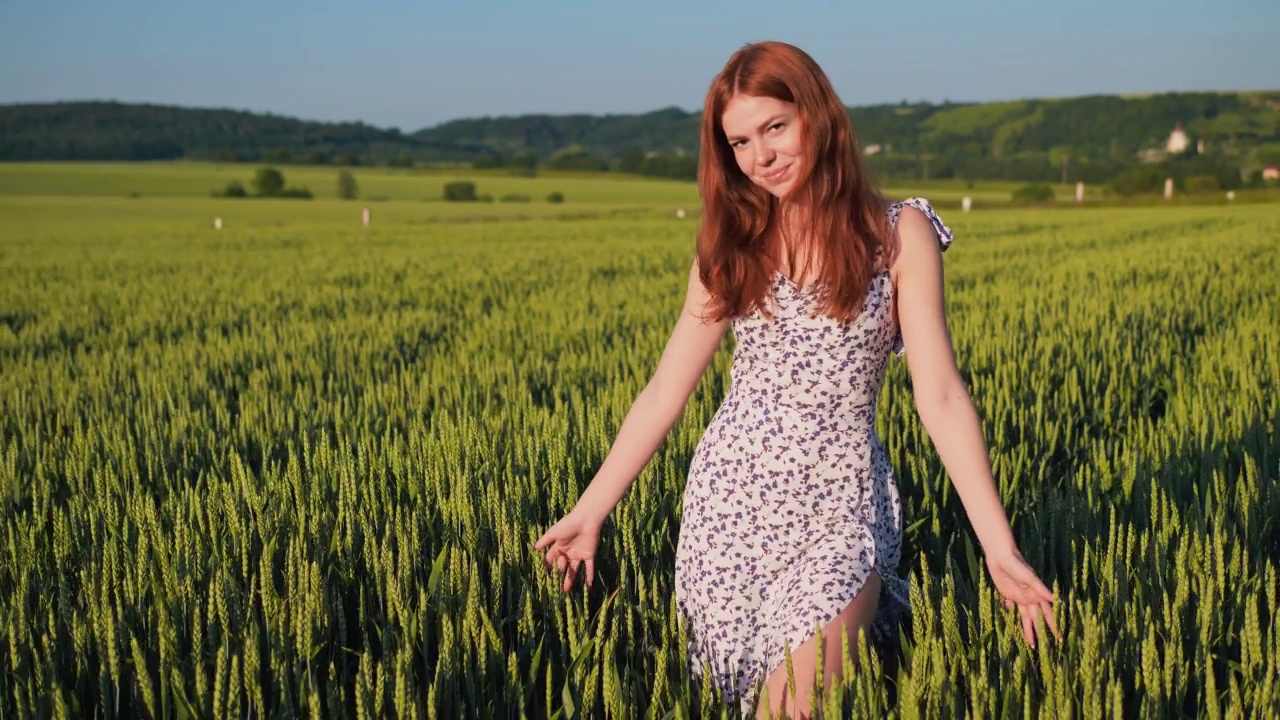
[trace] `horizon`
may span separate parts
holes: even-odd
[[[697,113],[708,83],[732,52],[749,41],[772,38],[794,43],[808,52],[825,69],[846,107],[916,102],[965,104],[1102,95],[1267,91],[1280,55],[1272,28],[1280,26],[1280,2],[1236,0],[1226,7],[1209,0],[1137,0],[1124,6],[1097,0],[1050,8],[1007,7],[992,0],[957,7],[942,0],[922,0],[908,13],[869,16],[856,8],[824,5],[782,15],[758,0],[743,0],[718,8],[657,0],[645,6],[609,7],[586,0],[534,7],[506,0],[431,8],[405,3],[361,8],[282,3],[262,8],[241,0],[213,7],[178,7],[127,0],[109,7],[74,0],[58,5],[18,5],[0,33],[0,103],[111,102],[243,111],[331,123],[354,122],[408,133],[463,119],[553,115],[635,115],[670,107]]]

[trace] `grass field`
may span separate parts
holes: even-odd
[[[695,225],[669,214],[677,202],[694,208],[690,185],[643,180],[536,179],[534,197],[562,188],[570,202],[464,206],[420,200],[441,178],[358,176],[362,187],[403,197],[374,205],[374,227],[359,227],[359,202],[213,199],[207,170],[163,169],[0,167],[0,465],[1,706],[7,716],[720,717],[725,708],[687,672],[671,591],[684,476],[697,441],[728,387],[730,337],[691,399],[687,412],[604,528],[595,587],[562,594],[531,546],[571,506],[605,457],[627,409],[653,370],[680,307]],[[1057,620],[1066,640],[1029,650],[991,587],[962,508],[913,409],[904,363],[892,361],[876,419],[902,490],[907,529],[901,573],[911,576],[915,617],[896,652],[874,656],[830,704],[863,717],[1269,717],[1280,711],[1280,205],[942,213],[958,236],[946,259],[949,321],[962,371],[982,417],[996,477],[1022,551],[1060,597]]]
[[[655,205],[692,208],[698,204],[696,184],[614,174],[561,172],[541,170],[535,178],[514,177],[506,171],[386,168],[351,168],[364,199],[421,202],[441,201],[444,182],[466,178],[477,182],[478,192],[490,194],[496,199],[510,193],[526,194],[540,204],[552,190],[563,192],[568,202],[619,205]],[[134,194],[142,198],[208,197],[211,191],[221,190],[234,179],[248,186],[258,165],[193,162],[153,162],[141,163],[0,163],[0,196],[68,196],[127,197]],[[972,188],[958,181],[921,181],[908,187],[887,189],[891,195],[926,194],[937,201],[957,202],[967,194],[976,201],[1006,201],[1021,182],[979,182]],[[291,186],[308,187],[317,198],[337,199],[337,167],[279,166]],[[1060,200],[1074,199],[1074,185],[1057,189]],[[1098,189],[1089,187],[1090,197]]]

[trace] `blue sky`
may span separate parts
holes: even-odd
[[[1280,89],[1280,0],[1065,0],[1049,4],[986,0],[933,0],[875,4],[814,0],[790,5],[779,0],[610,2],[538,0],[363,2],[228,1],[195,3],[152,0],[14,2],[0,16],[0,103],[100,99],[243,109],[328,121],[359,120],[408,132],[455,118],[532,113],[632,113],[673,106],[696,110],[713,75],[736,48],[752,40],[777,39],[800,45],[825,68],[846,105],[923,100],[975,101],[1088,94],[1233,89]]]

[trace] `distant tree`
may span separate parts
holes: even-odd
[[[608,169],[607,162],[589,153],[582,146],[574,144],[557,151],[549,158],[548,167],[560,170],[576,170],[599,171]]]
[[[1220,184],[1217,177],[1210,175],[1198,175],[1185,178],[1185,184],[1187,192],[1193,194],[1200,194],[1214,192],[1220,190]]]
[[[505,163],[503,158],[498,152],[482,152],[473,159],[471,164],[474,169],[487,169],[503,167]]]
[[[552,203],[564,203],[564,194],[559,191],[554,191],[549,193],[547,197],[547,202]]]
[[[307,151],[304,156],[304,163],[311,165],[319,165],[326,164],[328,160],[327,154],[320,150],[314,148]]]
[[[697,161],[696,157],[661,154],[655,154],[645,158],[640,170],[641,174],[660,177],[689,180],[697,178]]]
[[[515,154],[508,160],[507,165],[511,170],[514,175],[526,177],[533,177],[537,175],[538,160],[537,153],[527,150]]]
[[[1280,144],[1274,143],[1262,146],[1258,150],[1256,156],[1256,162],[1263,165],[1269,165],[1280,164]]]
[[[622,155],[617,162],[616,167],[618,172],[635,174],[639,172],[645,160],[645,156],[643,152],[637,148],[632,148]]]
[[[355,179],[350,171],[344,169],[338,173],[338,194],[340,198],[347,200],[358,198],[358,187]]]
[[[285,181],[283,174],[277,169],[273,167],[262,167],[256,173],[253,181],[253,185],[256,195],[264,197],[277,197],[284,191]]]
[[[290,151],[286,148],[280,147],[272,149],[263,152],[262,156],[263,162],[284,164],[291,162],[292,158]]]

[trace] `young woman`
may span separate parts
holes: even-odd
[[[735,338],[731,388],[703,436],[689,467],[675,567],[677,604],[690,631],[690,663],[745,710],[763,712],[758,691],[767,687],[770,711],[805,717],[818,665],[816,631],[822,628],[827,688],[840,676],[842,633],[855,648],[859,631],[886,634],[910,607],[898,569],[902,536],[901,505],[887,456],[874,428],[877,397],[890,354],[906,355],[917,411],[956,487],[1006,607],[1019,606],[1026,641],[1034,646],[1039,615],[1055,633],[1051,593],[1020,555],[996,492],[979,420],[958,371],[944,314],[941,256],[954,237],[927,202],[917,198],[890,204],[873,188],[862,168],[852,124],[823,71],[804,51],[782,42],[748,44],[733,55],[712,84],[703,107],[699,181],[704,210],[684,307],[652,379],[635,402],[608,457],[572,511],[534,544],[569,590],[582,564],[590,585],[600,527],[678,419],[729,327]],[[784,653],[791,650],[797,696],[788,696]]]

